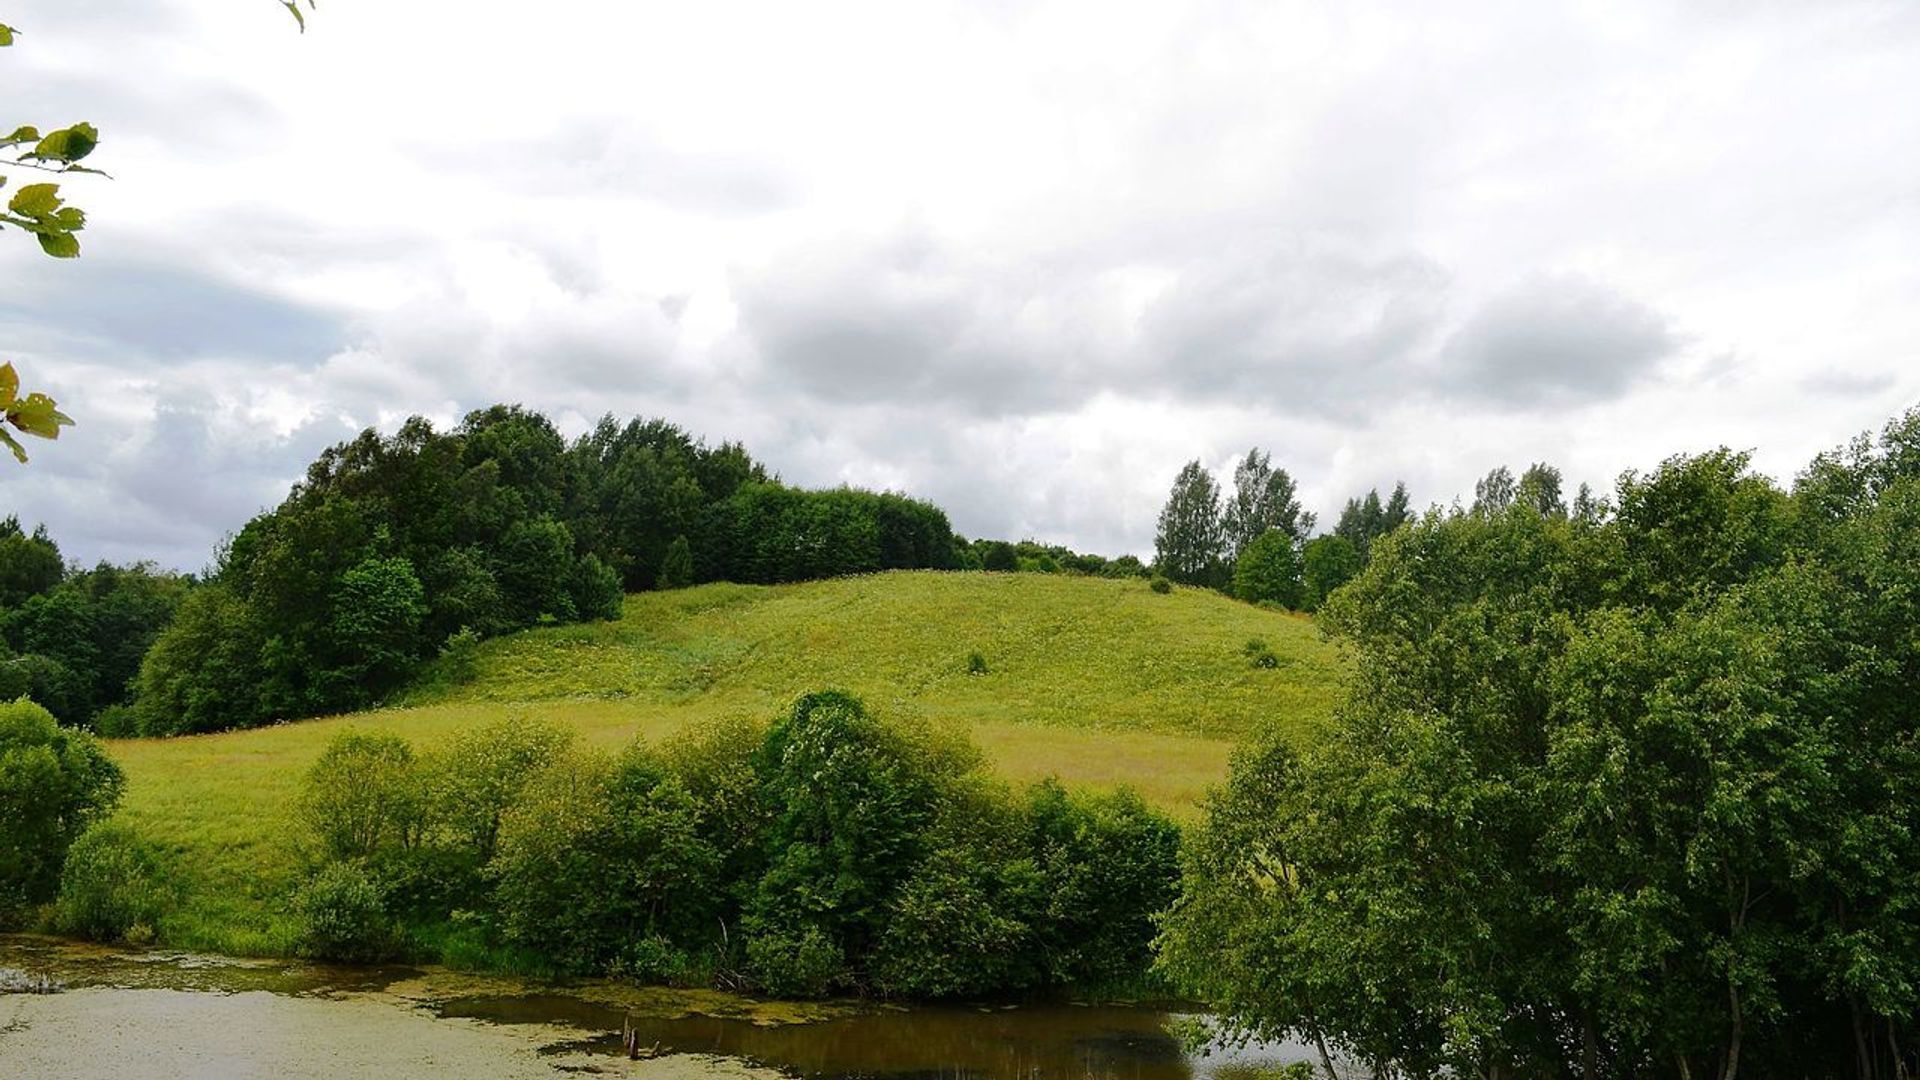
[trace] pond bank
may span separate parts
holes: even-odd
[[[629,987],[597,980],[558,986],[428,968],[359,968],[115,949],[40,938],[0,936],[0,966],[50,977],[69,987],[63,994],[0,994],[0,1075],[72,1080],[115,1077],[432,1078],[502,1077],[514,1080],[584,1074],[678,1080],[713,1077],[822,1080],[953,1077],[983,1080],[1212,1080],[1255,1066],[1305,1059],[1301,1047],[1273,1046],[1190,1059],[1165,1030],[1167,1012],[1147,1007],[1062,1005],[991,1007],[764,1002],[718,993]],[[620,1028],[631,1023],[648,1060],[629,1061],[620,1050]]]

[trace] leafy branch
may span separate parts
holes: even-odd
[[[39,182],[18,187],[0,211],[0,227],[11,226],[34,236],[47,256],[64,259],[79,257],[81,244],[75,234],[85,229],[86,215],[81,208],[66,204],[56,182]],[[33,125],[21,125],[0,140],[0,168],[29,170],[60,175],[75,174],[107,176],[102,170],[81,164],[99,144],[99,132],[91,123],[82,122],[43,133]],[[59,428],[74,422],[57,410],[54,400],[42,393],[19,394],[18,375],[10,362],[0,366],[0,438],[21,464],[29,460],[22,445],[5,428],[6,424],[28,434],[50,439],[58,438]],[[300,0],[277,0],[292,14],[303,33],[306,27]],[[0,22],[0,47],[11,47],[19,30]],[[6,187],[11,177],[0,171],[0,190]],[[307,10],[314,10],[316,0],[305,0]]]

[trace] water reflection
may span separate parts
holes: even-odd
[[[744,1020],[695,1015],[675,1018],[627,1017],[622,1011],[559,995],[470,997],[441,1004],[441,1015],[507,1023],[563,1023],[595,1034],[554,1048],[619,1053],[622,1022],[638,1028],[640,1045],[661,1054],[700,1054],[742,1059],[808,1080],[1212,1080],[1256,1066],[1307,1060],[1302,1046],[1267,1045],[1189,1058],[1166,1029],[1167,1013],[1150,1008],[1060,1005],[991,1009],[921,1006],[804,1024],[760,1025]]]

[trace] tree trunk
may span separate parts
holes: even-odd
[[[1585,1080],[1594,1080],[1599,1074],[1597,1036],[1591,1013],[1584,1013],[1582,1023],[1582,1074]]]
[[[1876,1071],[1873,1053],[1869,1045],[1869,1040],[1865,1022],[1857,997],[1852,997],[1849,1002],[1859,1075],[1860,1080],[1873,1080]]]
[[[1678,1069],[1678,1074],[1681,1080],[1691,1080],[1691,1073],[1689,1064],[1685,1053],[1676,1053],[1676,1062]]]
[[[1328,1080],[1339,1080],[1326,1042],[1323,1035],[1316,1029],[1314,1033],[1314,1042],[1319,1055],[1321,1064],[1326,1074]]]

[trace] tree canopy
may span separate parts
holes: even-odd
[[[1746,455],[1725,451],[1676,458],[1618,482],[1614,514],[1559,514],[1551,499],[1487,497],[1470,513],[1433,514],[1378,542],[1364,571],[1326,604],[1325,625],[1354,645],[1359,670],[1349,699],[1310,749],[1269,742],[1243,751],[1190,847],[1182,897],[1164,927],[1163,963],[1242,1034],[1299,1036],[1387,1075],[1911,1076],[1920,1063],[1920,922],[1914,910],[1920,843],[1911,821],[1920,769],[1910,704],[1920,689],[1920,437],[1920,410],[1814,463],[1789,492],[1751,471]]]

